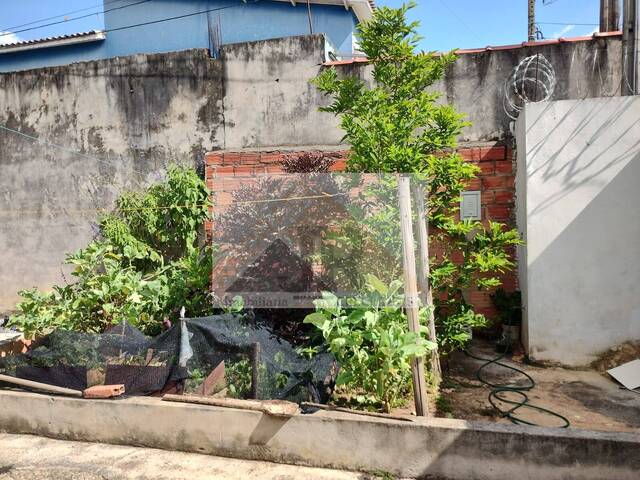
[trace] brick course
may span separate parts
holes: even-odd
[[[515,226],[515,175],[512,149],[504,145],[486,144],[484,145],[462,146],[456,150],[464,159],[479,166],[481,171],[477,178],[468,183],[467,190],[481,190],[482,219],[486,224],[490,219]],[[229,203],[230,193],[241,185],[243,177],[254,174],[268,173],[272,174],[283,173],[280,163],[288,155],[320,151],[311,149],[296,151],[270,150],[246,152],[237,152],[221,151],[211,152],[206,155],[206,181],[214,196],[214,203]],[[468,293],[471,301],[479,312],[489,316],[495,316],[496,312],[487,293],[473,291]],[[336,159],[330,171],[341,171],[345,169],[348,151],[321,151],[326,155]],[[502,276],[505,289],[510,290],[517,288],[517,279],[515,270]],[[213,228],[212,222],[206,222],[205,229],[210,233]]]

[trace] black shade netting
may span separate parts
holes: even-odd
[[[178,393],[215,394],[231,397],[326,402],[331,395],[338,366],[330,353],[317,353],[311,357],[301,354],[287,341],[240,315],[227,314],[207,317],[182,319],[157,337],[147,337],[126,322],[118,325],[101,334],[91,334],[66,331],[56,331],[34,342],[28,352],[0,359],[0,373],[52,385],[80,390],[96,385],[124,384],[126,395],[150,395],[165,392]],[[217,366],[219,372],[221,362],[224,362],[224,381],[212,386],[208,382]]]

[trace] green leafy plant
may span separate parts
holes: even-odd
[[[490,289],[500,285],[500,275],[514,267],[511,255],[513,246],[520,243],[517,232],[500,223],[459,221],[457,217],[460,194],[479,171],[478,167],[464,160],[455,151],[456,139],[468,122],[449,104],[438,102],[440,94],[432,88],[455,59],[454,53],[436,54],[416,51],[420,37],[416,34],[418,23],[407,22],[407,11],[416,4],[410,3],[397,9],[381,7],[374,12],[373,19],[359,26],[359,44],[372,68],[372,83],[355,76],[340,76],[334,67],[326,69],[312,82],[332,100],[323,110],[340,116],[340,124],[351,147],[346,169],[353,172],[385,173],[411,173],[415,181],[426,186],[427,210],[430,232],[430,252],[437,252],[430,261],[438,339],[442,353],[461,347],[468,341],[471,328],[484,326],[487,322],[483,315],[476,313],[467,299],[472,289]],[[393,197],[396,184],[390,177],[367,191],[368,197],[355,207],[353,214],[356,221],[332,233],[346,250],[358,245],[363,229],[377,234],[376,241],[386,247],[386,251],[401,253],[398,243],[401,239],[397,201]],[[377,272],[386,281],[397,277],[397,272],[388,272],[389,277]],[[364,284],[364,277],[348,279],[355,285]],[[357,255],[344,255],[361,263]],[[375,267],[375,258],[363,253],[363,258],[371,258]],[[359,269],[353,269],[351,275],[357,277]]]
[[[207,314],[210,309],[208,294],[212,263],[212,248],[199,243],[202,226],[209,213],[209,193],[203,180],[190,168],[183,166],[171,166],[168,171],[166,181],[152,186],[141,192],[125,193],[118,200],[114,211],[102,216],[100,223],[101,237],[66,258],[65,264],[72,266],[75,283],[63,286],[54,286],[52,291],[47,293],[33,289],[20,292],[22,300],[18,305],[18,313],[10,317],[8,325],[21,329],[27,338],[49,333],[57,329],[85,332],[102,332],[108,328],[125,320],[148,334],[158,334],[165,318],[175,314],[184,306],[190,315]]]
[[[307,316],[304,322],[313,324],[320,330],[325,341],[341,367],[336,381],[337,385],[345,385],[357,393],[361,404],[379,404],[385,412],[398,405],[409,392],[411,375],[410,359],[424,356],[436,345],[426,339],[426,330],[423,326],[420,333],[409,332],[407,319],[402,307],[403,296],[400,292],[401,282],[395,281],[387,286],[375,277],[369,276],[366,286],[367,297],[342,301],[332,294],[325,292],[322,299],[316,301],[317,311]],[[421,309],[421,318],[426,318],[427,310]]]
[[[225,374],[227,382],[228,396],[234,398],[245,398],[250,394],[252,383],[252,371],[251,362],[247,359],[241,359],[236,361],[231,361],[225,362]]]

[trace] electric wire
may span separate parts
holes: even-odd
[[[517,411],[521,409],[528,409],[554,417],[562,422],[557,428],[568,428],[571,422],[564,416],[556,412],[546,408],[531,404],[527,393],[534,389],[536,385],[532,377],[524,371],[518,368],[500,361],[506,356],[506,352],[494,358],[486,358],[475,355],[464,349],[465,355],[476,360],[486,362],[477,369],[476,374],[476,379],[491,389],[488,397],[488,401],[492,406],[503,418],[507,418],[514,424],[534,426],[544,426],[518,416]],[[526,379],[526,383],[522,385],[511,383],[495,383],[488,380],[483,376],[483,370],[492,365],[496,365],[513,371],[521,375]],[[512,406],[506,409],[501,408],[500,402]],[[516,395],[518,399],[516,400],[507,397],[504,395]]]
[[[134,24],[111,28],[101,30],[101,32],[106,33],[118,31],[145,26],[157,24],[180,19],[216,12],[233,8],[244,7],[250,4],[255,4],[260,2],[262,0],[255,0],[251,1],[243,1],[242,3],[198,11],[185,14],[162,18]],[[19,30],[12,32],[1,33],[0,37],[25,31],[43,27],[60,23],[65,23],[62,21],[36,27],[31,29]],[[148,2],[152,0],[142,0],[136,3],[114,8],[109,10],[105,10],[105,13],[109,11],[122,9]],[[69,21],[76,19],[84,18],[93,14],[82,17],[78,17],[68,20]]]
[[[107,2],[96,4],[92,6],[66,12],[61,13],[57,15],[52,16],[38,19],[22,24],[5,27],[0,28],[0,32],[15,33],[10,31],[10,30],[40,23],[41,22],[47,21],[85,11],[98,8],[101,9],[108,5],[125,1],[123,0],[112,0]],[[97,14],[101,14],[104,12],[102,10],[92,13],[92,15]]]
[[[71,18],[66,20],[62,20],[41,25],[33,27],[12,31],[0,33],[0,37],[9,35],[16,34],[39,29],[43,28],[86,18],[94,16],[97,13],[93,13],[87,14],[80,16]],[[138,2],[108,9],[102,13],[107,13],[112,11],[119,10],[131,7],[145,3],[147,3],[152,0],[140,0]]]

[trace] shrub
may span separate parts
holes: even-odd
[[[313,323],[322,333],[323,338],[341,367],[335,384],[348,386],[350,391],[357,393],[356,397],[361,404],[380,405],[384,411],[389,412],[393,406],[398,406],[410,391],[411,379],[410,360],[427,354],[436,345],[426,339],[426,328],[422,327],[421,333],[409,332],[407,318],[403,310],[403,296],[400,292],[402,283],[396,280],[387,286],[374,276],[369,276],[366,285],[367,297],[342,301],[332,294],[324,292],[322,299],[315,301],[317,311],[307,316],[304,323]],[[423,319],[428,315],[426,309],[422,308],[420,314]]]
[[[173,165],[168,171],[166,181],[148,188],[142,192],[126,193],[118,199],[115,210],[100,219],[101,237],[66,258],[65,264],[73,266],[73,272],[76,282],[66,286],[54,286],[52,292],[46,293],[35,289],[20,291],[22,300],[18,305],[18,313],[10,317],[8,325],[19,328],[29,338],[59,329],[87,332],[101,332],[113,325],[125,320],[149,334],[159,333],[164,318],[177,313],[183,305],[190,315],[206,314],[210,308],[207,295],[212,263],[212,251],[210,247],[201,247],[198,242],[203,223],[209,213],[209,193],[205,184],[191,168]]]

